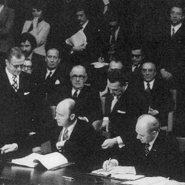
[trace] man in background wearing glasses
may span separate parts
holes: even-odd
[[[87,79],[87,75],[86,70],[83,66],[79,65],[73,67],[70,73],[70,78],[71,84],[64,86],[60,87],[60,92],[58,92],[58,96],[55,96],[54,104],[56,105],[57,104],[62,100],[66,98],[73,98],[76,102],[76,115],[87,122],[88,122],[94,125],[98,120],[102,119],[102,114],[101,103],[98,91],[94,88],[92,88],[89,86],[85,84]]]
[[[7,52],[7,56],[5,60],[6,65],[5,69],[1,69],[0,76],[0,128],[1,132],[0,137],[0,145],[1,154],[10,153],[7,155],[11,155],[13,151],[24,149],[27,149],[28,146],[25,144],[25,140],[28,136],[29,131],[28,126],[30,115],[30,108],[29,110],[30,102],[30,75],[22,72],[22,68],[25,60],[25,57],[20,48],[14,47]]]

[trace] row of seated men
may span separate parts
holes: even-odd
[[[165,118],[170,110],[173,109],[173,100],[170,95],[170,89],[157,74],[155,64],[148,61],[143,63],[141,66],[142,75],[137,77],[139,81],[130,82],[126,79],[122,71],[113,69],[109,69],[107,76],[107,92],[101,93],[105,98],[105,111],[102,110],[99,92],[93,87],[85,85],[87,78],[85,67],[78,65],[73,67],[70,72],[70,80],[64,83],[59,77],[54,78],[59,68],[60,59],[58,50],[53,48],[48,50],[45,60],[47,65],[34,69],[31,75],[22,71],[25,60],[25,56],[20,48],[14,46],[7,54],[5,61],[5,68],[1,67],[0,84],[0,125],[2,134],[0,138],[1,146],[1,157],[5,157],[10,158],[15,157],[17,153],[24,155],[31,152],[40,152],[40,144],[48,140],[51,140],[52,151],[58,151],[65,155],[69,161],[75,162],[77,166],[88,169],[92,169],[94,165],[102,164],[104,160],[110,157],[117,157],[123,165],[129,163],[129,165],[139,166],[138,172],[148,175],[159,175],[174,178],[179,180],[183,177],[183,168],[177,142],[173,135],[167,134],[159,126],[167,123]],[[148,152],[146,152],[146,147],[140,143],[149,144]],[[122,156],[127,161],[122,163]],[[61,71],[57,74],[63,75]],[[123,153],[119,159],[120,152]],[[141,142],[137,141],[138,138]]]

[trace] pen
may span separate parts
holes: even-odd
[[[72,181],[73,180],[75,180],[71,177],[65,176],[62,176],[64,179]]]
[[[108,165],[110,165],[111,159],[110,157],[109,160]]]

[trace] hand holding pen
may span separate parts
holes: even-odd
[[[115,159],[108,158],[110,159],[105,161],[104,161],[103,165],[103,169],[106,171],[110,171],[113,167],[118,166],[118,161]]]

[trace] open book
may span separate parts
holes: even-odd
[[[31,167],[33,168],[34,167],[38,166],[40,164],[45,167],[45,168],[49,170],[53,170],[73,164],[74,163],[68,163],[68,160],[61,154],[57,152],[56,152],[44,155],[33,153],[25,157],[17,159],[13,159],[11,162],[11,163],[24,166]]]

